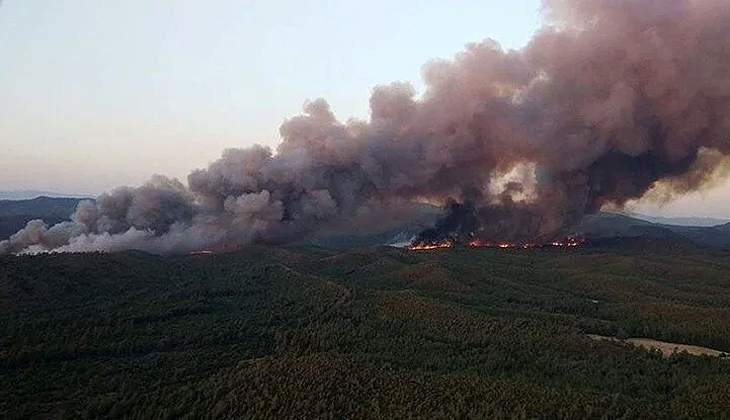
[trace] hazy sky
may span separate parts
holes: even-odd
[[[367,117],[369,93],[373,86],[404,79],[421,88],[420,67],[433,57],[452,57],[465,43],[490,37],[513,49],[525,44],[539,24],[539,0],[485,1],[371,0],[367,2],[324,0],[297,1],[201,0],[3,0],[0,13],[0,189],[38,189],[95,194],[120,185],[138,185],[155,172],[184,179],[188,172],[217,158],[223,148],[247,146],[255,142],[275,146],[278,142],[278,127],[284,118],[296,115],[307,98],[325,97],[342,120],[350,116]],[[651,211],[666,214],[697,214],[730,217],[729,184]]]

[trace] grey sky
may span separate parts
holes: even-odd
[[[256,142],[273,146],[278,143],[278,127],[284,118],[296,115],[307,98],[325,97],[341,120],[351,116],[366,117],[370,88],[396,80],[407,80],[420,87],[420,66],[431,58],[454,56],[466,43],[492,37],[511,49],[525,44],[539,24],[539,0],[489,1],[395,1],[373,0],[366,2],[323,0],[300,1],[168,0],[4,0],[0,9],[0,103],[4,104],[0,119],[0,189],[46,189],[95,194],[119,185],[138,185],[155,172],[184,178],[190,170],[217,158],[223,148],[246,146]],[[729,217],[727,185],[680,201],[651,212],[666,214],[696,214]]]

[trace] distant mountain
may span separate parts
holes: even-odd
[[[0,200],[27,200],[43,196],[45,197],[62,198],[67,198],[71,197],[76,198],[86,198],[87,196],[83,194],[71,194],[48,191],[30,190],[11,190],[7,191],[0,191]]]
[[[0,200],[0,217],[28,215],[64,217],[68,218],[74,211],[78,202],[86,199],[80,198],[59,198],[43,196],[26,200]]]
[[[586,217],[578,230],[582,231],[588,240],[596,241],[614,238],[640,238],[669,240],[683,242],[688,241],[700,246],[721,247],[730,247],[730,223],[713,226],[680,226],[669,224],[661,224],[613,213],[599,213]]]
[[[80,201],[85,200],[84,198],[59,198],[42,196],[26,200],[0,200],[0,240],[8,237],[23,228],[28,221],[36,219],[42,219],[50,225],[70,219],[70,215],[74,212],[77,205]]]
[[[626,216],[658,224],[682,226],[711,227],[728,223],[730,220],[708,217],[668,217],[652,216],[635,213],[625,213]]]

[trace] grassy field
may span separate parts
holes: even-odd
[[[726,358],[730,356],[728,353],[717,350],[704,347],[675,343],[671,343],[652,339],[632,337],[633,338],[623,338],[609,337],[591,334],[590,337],[597,340],[611,340],[620,341],[631,344],[635,346],[643,347],[651,349],[658,349],[666,356],[670,356],[677,353],[686,352],[693,355],[705,355]]]
[[[19,256],[0,257],[0,416],[8,418],[196,418],[215,417],[278,418],[341,417],[478,418],[498,416],[554,418],[716,418],[730,415],[730,363],[722,358],[681,353],[665,357],[660,351],[636,347],[624,342],[592,339],[589,334],[621,338],[640,337],[730,351],[730,254],[674,244],[633,242],[602,247],[519,250],[459,248],[420,252],[380,247],[337,251],[319,248],[252,247],[228,254],[163,257],[139,253]]]

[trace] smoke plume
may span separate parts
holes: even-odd
[[[703,187],[726,168],[730,139],[730,5],[724,0],[543,0],[547,23],[523,49],[506,51],[492,39],[469,45],[451,61],[436,60],[423,67],[427,90],[419,98],[411,85],[399,82],[374,88],[370,101],[370,121],[338,121],[323,98],[306,103],[303,114],[285,121],[280,128],[281,142],[276,152],[261,146],[224,151],[220,160],[190,174],[186,184],[160,176],[137,188],[122,188],[101,196],[95,203],[81,203],[70,221],[50,227],[38,220],[0,244],[0,252],[119,250],[129,248],[165,253],[250,243],[256,241],[279,242],[353,217],[366,206],[381,206],[386,213],[390,204],[408,200],[448,203],[448,215],[424,236],[546,240],[564,234],[586,215],[608,204],[620,206],[660,185],[663,194],[678,194]]]

